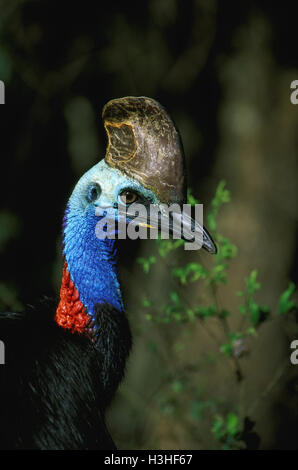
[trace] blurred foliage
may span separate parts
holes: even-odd
[[[238,384],[244,379],[240,361],[241,357],[249,352],[247,337],[257,338],[257,332],[260,324],[281,314],[293,313],[298,311],[298,303],[292,298],[296,287],[292,282],[280,296],[278,312],[270,312],[269,307],[258,303],[255,299],[256,292],[262,289],[261,283],[258,279],[258,273],[255,268],[244,280],[245,289],[235,294],[244,300],[238,307],[241,317],[240,327],[234,331],[229,324],[228,319],[232,313],[228,307],[218,307],[217,289],[220,284],[228,284],[228,269],[229,261],[237,256],[237,247],[227,238],[222,236],[217,230],[217,216],[222,205],[230,202],[230,193],[226,186],[223,180],[218,185],[206,216],[218,249],[209,270],[195,261],[182,266],[175,266],[171,272],[172,277],[178,280],[177,291],[168,292],[169,302],[163,306],[155,305],[145,297],[142,302],[146,319],[153,322],[169,324],[175,322],[182,323],[185,328],[192,328],[193,321],[208,322],[208,318],[216,318],[223,324],[224,342],[218,338],[218,349],[222,355],[232,359]],[[232,409],[223,416],[221,406],[215,401],[196,399],[194,395],[190,406],[192,410],[192,419],[201,419],[206,411],[213,415],[213,424],[210,431],[221,444],[221,449],[232,449],[247,448],[243,439],[245,423],[249,417],[245,415],[241,419],[238,414],[243,404],[234,403]],[[172,255],[173,250],[181,249],[181,243],[171,240],[164,240],[157,240],[160,257],[159,261],[152,255],[147,259],[139,257],[138,261],[147,275],[150,271],[150,266]],[[204,293],[208,287],[211,291],[212,303],[204,305],[204,298],[198,298],[195,303],[189,301],[184,288],[195,282],[205,283]],[[182,393],[192,380],[186,375],[183,380],[175,380],[171,385],[171,389],[174,395]],[[173,414],[178,405],[170,394],[162,398],[162,410]],[[188,192],[188,203],[194,205],[199,202]],[[191,390],[192,395],[196,394],[195,390]]]

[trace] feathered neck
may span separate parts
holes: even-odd
[[[97,328],[95,314],[97,304],[109,304],[123,312],[123,304],[118,277],[116,240],[109,239],[101,240],[96,237],[95,228],[99,219],[91,209],[83,215],[70,210],[68,205],[63,222],[63,249],[64,263],[60,295],[60,299],[55,318],[57,323],[63,327],[81,333],[91,334]]]

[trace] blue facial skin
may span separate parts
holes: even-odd
[[[103,209],[108,216],[114,217],[117,221],[117,210],[115,206],[119,201],[119,194],[125,189],[135,191],[151,202],[158,204],[159,202],[153,192],[145,188],[138,182],[125,176],[118,170],[110,167],[102,160],[83,175],[77,184],[70,198],[66,209],[64,221],[64,254],[71,278],[80,295],[80,299],[89,314],[94,318],[96,304],[108,303],[122,312],[124,308],[118,279],[117,262],[117,240],[109,238],[102,240],[96,236],[95,227],[100,218],[96,213],[96,209]],[[98,197],[91,192],[95,184],[99,188]]]

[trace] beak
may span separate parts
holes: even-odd
[[[214,241],[209,233],[205,227],[203,225],[203,248],[207,251],[212,254],[216,254],[217,252],[217,247]]]
[[[136,217],[136,211],[130,212],[130,208],[126,208],[126,214],[133,223],[145,229],[150,229],[151,233],[157,235],[149,238],[156,238],[158,233],[161,235],[165,234],[164,238],[182,239],[186,241],[185,249],[192,250],[202,248],[212,254],[217,254],[217,248],[211,236],[200,220],[202,217],[194,217],[186,211],[181,212],[181,207],[177,205],[178,210],[171,211],[163,210],[161,207],[155,206],[156,210],[152,212],[148,210],[142,213],[140,211]]]
[[[191,250],[200,248],[204,248],[208,252],[212,254],[217,254],[217,248],[214,241],[208,231],[204,226],[200,218],[193,218],[190,214],[183,212],[183,214],[181,215],[174,212],[170,220],[174,221],[170,226],[170,233],[175,237],[178,227],[178,232],[181,231],[181,238],[188,243],[186,248]]]

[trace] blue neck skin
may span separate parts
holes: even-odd
[[[68,204],[66,211],[64,221],[64,253],[70,275],[73,282],[79,293],[80,299],[87,311],[94,320],[95,314],[95,305],[98,304],[108,303],[120,311],[124,310],[118,278],[117,263],[117,253],[116,240],[110,239],[101,240],[96,237],[95,230],[96,223],[99,221],[99,217],[95,216],[95,212],[94,208],[88,208],[83,218],[75,211],[71,211]]]

